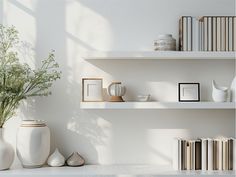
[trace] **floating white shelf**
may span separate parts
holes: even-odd
[[[163,176],[167,177],[180,176],[178,177],[185,176],[191,177],[202,176],[206,176],[211,177],[220,176],[235,177],[236,174],[235,171],[175,171],[169,168],[164,166],[146,165],[88,165],[80,167],[46,167],[34,169],[23,169],[21,168],[8,170],[4,171],[0,171],[0,177],[17,177],[15,176],[23,177],[29,177],[33,176],[42,177],[53,177],[51,176],[59,177],[57,176],[64,177],[121,177],[159,177]]]
[[[235,103],[231,102],[220,103],[210,102],[81,102],[80,104],[80,108],[83,109],[235,109]]]
[[[97,52],[89,52],[85,54],[84,54],[83,58],[87,60],[112,60],[117,59],[115,60],[132,59],[160,59],[207,59],[207,60],[211,59],[213,60],[218,59],[231,60],[235,60],[236,58],[236,53],[234,52],[214,52],[194,51],[189,52],[177,51],[140,51],[136,52],[122,51],[118,52],[114,51],[108,52],[101,52],[95,51]]]

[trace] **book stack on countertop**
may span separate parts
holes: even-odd
[[[188,140],[180,138],[176,138],[174,141],[173,150],[173,168],[176,170],[204,170],[202,171],[209,170],[236,170],[236,138],[221,138],[215,139],[207,138],[203,138],[195,140]]]
[[[236,51],[236,16],[204,16],[200,17],[182,16],[179,21],[179,50],[182,51]]]

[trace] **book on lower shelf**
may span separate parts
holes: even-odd
[[[195,140],[188,140],[180,138],[175,138],[173,145],[173,166],[174,170],[201,170],[205,171],[210,170],[208,171],[215,170],[236,170],[236,138],[223,138],[215,139],[207,138],[203,138]]]

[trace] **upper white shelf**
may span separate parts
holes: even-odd
[[[220,103],[212,102],[81,102],[80,104],[80,108],[83,109],[235,109],[235,103],[231,102]]]
[[[123,51],[117,52],[119,51],[103,52],[95,51],[97,52],[89,52],[83,55],[83,58],[87,60],[113,60],[134,59],[189,59],[210,59],[214,60],[217,59],[222,59],[231,60],[236,59],[236,52],[213,52],[193,51],[189,52],[177,51],[141,51],[135,52]]]

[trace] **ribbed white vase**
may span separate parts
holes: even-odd
[[[17,137],[16,150],[17,148],[17,155],[22,164],[23,167],[28,168],[35,168],[40,167],[44,165],[49,155],[50,151],[50,131],[49,129],[44,122],[36,120],[24,120],[26,121],[22,121],[22,123],[18,130]]]
[[[3,130],[4,132],[3,128],[0,128],[0,170],[5,170],[10,168],[13,162],[14,158],[14,150],[12,146],[3,139]]]

